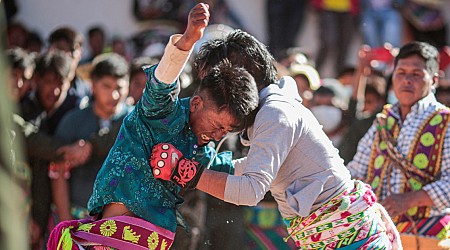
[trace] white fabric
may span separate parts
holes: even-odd
[[[155,71],[155,77],[160,81],[165,83],[170,84],[174,83],[178,78],[184,68],[185,65],[188,60],[193,49],[186,51],[181,50],[176,47],[175,44],[181,37],[183,35],[177,34],[171,36],[169,41],[165,49],[164,55],[161,59]]]
[[[350,179],[350,175],[338,153],[311,112],[301,104],[301,99],[296,90],[296,82],[290,77],[283,77],[278,85],[272,84],[260,92],[260,108],[253,127],[248,130],[250,145],[248,157],[235,161],[235,176],[228,176],[224,195],[225,201],[240,205],[255,205],[264,198],[265,193],[270,190],[276,201],[282,216],[288,218],[295,216],[306,216],[343,190],[354,186]]]

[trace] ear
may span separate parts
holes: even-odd
[[[433,76],[433,80],[432,87],[434,87],[434,88],[438,86],[439,80],[442,74],[444,74],[444,72],[440,70],[440,71]]]
[[[190,111],[193,112],[194,112],[203,108],[203,104],[204,104],[203,100],[200,96],[196,95],[195,95],[191,98],[190,103]]]

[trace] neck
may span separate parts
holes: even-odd
[[[60,96],[56,103],[53,106],[53,107],[47,110],[46,111],[48,115],[50,115],[58,109],[62,104],[65,100],[67,96],[67,92],[62,92]]]
[[[402,121],[404,121],[411,110],[411,106],[400,106],[400,114]]]
[[[122,103],[119,103],[116,107],[113,112],[109,112],[105,110],[99,108],[97,104],[94,102],[93,106],[93,110],[94,112],[99,118],[104,119],[109,119],[116,114],[121,112],[123,105]]]

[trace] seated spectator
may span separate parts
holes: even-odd
[[[376,195],[393,219],[402,238],[402,244],[405,249],[439,249],[439,244],[449,244],[450,202],[448,195],[450,191],[450,158],[448,153],[450,149],[450,133],[448,128],[450,117],[449,109],[437,101],[432,91],[439,79],[438,70],[438,51],[435,47],[423,42],[412,42],[403,46],[396,57],[392,79],[392,87],[399,102],[393,105],[385,105],[382,112],[378,115],[374,123],[360,141],[354,158],[347,165],[353,177],[358,179],[362,179],[371,186]]]

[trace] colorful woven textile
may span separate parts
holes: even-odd
[[[356,188],[350,191],[345,191],[332,199],[307,217],[297,217],[285,220],[290,235],[295,241],[298,248],[303,249],[334,249],[338,248],[349,249],[355,249],[355,244],[360,249],[401,249],[398,233],[384,209],[376,201],[375,196],[369,187],[361,182],[356,181]]]
[[[173,242],[175,234],[170,231],[157,226],[139,218],[126,216],[119,216],[98,220],[94,220],[90,219],[74,221],[68,221],[58,224],[51,233],[48,245],[48,249],[78,249],[77,244],[92,250],[92,246],[100,246],[121,249],[131,249],[135,250],[142,249],[160,250],[169,249]]]
[[[427,218],[419,220],[415,223],[416,228],[419,235],[431,237],[435,237],[441,240],[450,239],[450,215],[445,215],[447,216],[435,217]],[[414,226],[412,222],[406,221],[408,222],[401,222],[397,224],[397,228],[400,233],[409,234],[414,234]]]

